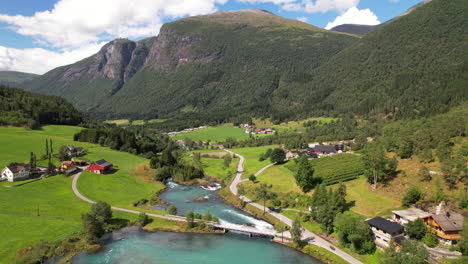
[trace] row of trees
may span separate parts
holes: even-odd
[[[163,182],[172,177],[175,180],[179,182],[186,182],[195,179],[204,177],[203,169],[200,162],[198,163],[194,162],[195,166],[194,165],[186,164],[180,161],[180,155],[178,151],[177,145],[169,144],[167,148],[161,152],[160,156],[156,155],[151,158],[150,163],[150,167],[157,170],[154,177],[154,180]]]

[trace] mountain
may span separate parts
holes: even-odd
[[[64,96],[85,112],[102,119],[119,118],[180,118],[224,122],[233,117],[271,117],[278,121],[312,116],[352,115],[403,118],[415,118],[443,112],[467,99],[468,74],[467,33],[468,2],[463,0],[434,0],[405,15],[372,31],[361,38],[325,30],[297,21],[283,18],[261,10],[248,10],[216,13],[211,15],[186,18],[164,25],[158,36],[136,42],[120,39],[108,43],[97,54],[74,64],[55,69],[27,84],[29,90]]]
[[[19,72],[15,71],[0,71],[0,85],[4,85],[17,87],[26,82],[30,81],[36,77],[38,76],[38,75],[30,73]]]
[[[340,32],[345,33],[351,34],[359,36],[362,36],[375,29],[379,27],[382,24],[376,25],[369,25],[349,24],[344,24],[332,28],[330,31]]]
[[[371,25],[349,24],[344,24],[333,27],[330,31],[340,32],[345,33],[351,34],[359,36],[363,36],[371,31],[376,29],[382,26],[383,25],[390,23],[404,16],[409,14],[418,8],[432,1],[433,0],[425,0],[411,7],[403,13],[400,15],[384,23],[377,25]]]
[[[88,120],[89,119],[75,109],[72,105],[62,98],[54,96],[48,96],[29,92],[16,88],[12,88],[0,85],[0,125],[27,126],[32,129],[35,129],[42,125],[47,124],[77,125]]]
[[[426,116],[447,110],[452,106],[468,99],[468,69],[467,36],[468,21],[466,17],[468,10],[468,2],[463,0],[434,0],[408,14],[369,33],[353,45],[338,54],[314,71],[315,78],[303,86],[293,90],[289,89],[287,95],[304,99],[297,103],[305,106],[307,112],[342,113],[351,113],[359,115],[393,115],[397,117],[411,117]]]
[[[41,93],[59,95],[68,99],[81,110],[101,119],[116,118],[148,118],[177,116],[186,113],[202,112],[216,114],[231,115],[234,111],[247,114],[268,112],[269,102],[265,100],[276,90],[283,80],[304,76],[356,41],[356,37],[327,31],[299,21],[283,18],[261,10],[243,10],[218,12],[211,15],[185,18],[165,25],[161,28],[159,35],[136,42],[124,39],[114,40],[103,47],[97,54],[71,65],[57,68],[30,82],[26,88]]]

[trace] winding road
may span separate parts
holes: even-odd
[[[305,230],[302,239],[307,242],[323,248],[335,254],[350,263],[355,264],[362,264],[362,263],[350,255],[340,249],[335,247],[330,243],[322,238],[306,229]],[[244,157],[230,150],[224,149],[225,151],[240,158],[237,168],[238,172],[237,172],[236,176],[230,185],[229,188],[232,193],[237,196],[238,192],[237,185],[246,179],[242,180],[243,171]],[[281,221],[289,226],[292,226],[292,220],[285,216],[276,212],[274,212],[266,208],[259,204],[255,203],[246,197],[241,195],[239,198],[253,206],[261,210],[264,210],[274,217]],[[269,164],[258,171],[255,176],[259,175],[268,168],[275,164]],[[333,246],[334,250],[331,249]]]

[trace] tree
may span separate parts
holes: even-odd
[[[304,233],[304,229],[302,226],[298,217],[296,217],[293,222],[290,231],[291,236],[293,241],[296,245],[297,246],[299,246],[301,242],[303,231]]]
[[[400,143],[399,147],[398,154],[402,159],[406,159],[411,157],[413,153],[413,142],[410,138],[406,137],[404,137]]]
[[[286,159],[286,155],[284,151],[283,150],[279,148],[276,148],[272,150],[270,157],[270,161],[273,163],[279,164],[284,163],[285,159]]]
[[[429,163],[433,161],[434,160],[431,147],[425,146],[420,152],[418,155],[418,156],[421,161],[425,163]]]
[[[446,160],[451,158],[452,151],[451,146],[452,144],[449,139],[445,139],[440,141],[436,148],[436,154],[440,162],[442,162]]]
[[[230,165],[232,161],[232,158],[230,154],[226,154],[224,157],[223,162],[224,168],[228,168]]]
[[[167,166],[164,166],[160,168],[156,171],[154,178],[155,181],[159,181],[163,182],[168,179],[172,176],[172,171],[171,167]]]
[[[425,182],[431,181],[432,177],[430,173],[429,168],[425,166],[421,166],[423,167],[420,167],[419,171],[419,175],[421,179],[421,181],[427,181]]]
[[[59,148],[59,152],[57,156],[60,161],[70,160],[70,156],[68,154],[68,150],[67,146],[63,145]]]
[[[242,185],[238,185],[237,193],[238,199],[240,196],[244,196],[246,192],[245,190],[245,186],[241,184]]]
[[[206,209],[206,210],[203,216],[202,215],[202,220],[209,221],[211,221],[213,216],[211,214],[209,210],[210,209]]]
[[[202,167],[201,158],[201,153],[198,152],[193,154],[193,163],[194,167],[198,168],[199,169],[203,168]]]
[[[112,217],[112,213],[111,206],[105,202],[101,201],[98,201],[98,202],[92,205],[91,208],[90,215],[94,216],[95,218],[103,223],[108,223],[109,221]]]
[[[49,155],[49,147],[48,140],[46,137],[45,142],[45,154],[47,158]]]
[[[425,235],[427,231],[427,227],[426,226],[422,220],[418,218],[418,219],[412,222],[409,222],[405,227],[407,235],[412,239],[421,240]]]
[[[253,174],[252,173],[249,177],[249,180],[253,182],[257,181],[256,180],[256,176]]]
[[[161,154],[160,160],[160,164],[163,166],[174,166],[177,162],[177,161],[174,157],[169,149],[165,149]]]
[[[428,230],[422,240],[428,247],[434,247],[438,244],[438,240],[436,235],[432,232],[429,230]]]
[[[367,223],[359,217],[355,215],[348,213],[344,213],[342,214],[338,214],[334,222],[334,225],[338,234],[338,237],[341,245],[346,247],[351,246],[352,250],[360,254],[364,254],[371,253],[375,251],[375,245],[372,239],[372,233]]]
[[[398,161],[395,157],[391,158],[386,158],[386,152],[382,144],[378,142],[373,142],[366,145],[364,149],[363,162],[364,163],[365,175],[367,176],[368,182],[373,184],[373,189],[376,190],[378,181],[384,183],[397,176]]]
[[[433,199],[432,200],[437,203],[438,203],[444,200],[445,198],[445,193],[444,195],[442,184],[439,178],[436,178],[434,186],[433,197]]]
[[[312,189],[319,183],[320,179],[321,178],[315,178],[313,177],[314,173],[314,169],[312,167],[310,163],[305,156],[301,156],[301,157],[297,159],[297,170],[295,174],[296,184],[301,188],[304,193],[306,193]]]
[[[465,224],[462,231],[460,240],[458,242],[458,246],[461,253],[465,256],[467,256],[468,254],[468,225]]]
[[[104,234],[104,230],[102,222],[96,218],[96,216],[89,213],[87,213],[82,215],[82,223],[84,231],[85,234],[87,239],[92,241],[96,240]]]
[[[255,189],[256,195],[256,199],[259,200],[263,201],[264,212],[265,214],[266,208],[266,202],[272,198],[277,196],[277,195],[270,191],[272,187],[271,185],[261,184],[260,186]]]
[[[186,216],[187,225],[189,228],[193,228],[195,225],[195,215],[193,211],[190,211],[186,213],[185,218]]]
[[[407,207],[408,207],[412,204],[414,204],[422,199],[423,199],[423,193],[417,187],[413,186],[407,190],[407,191],[406,195],[403,197],[402,202],[402,206]]]
[[[172,215],[177,215],[177,213],[178,211],[176,206],[174,205],[170,205],[167,210],[168,213]]]
[[[138,224],[143,227],[144,226],[149,222],[149,219],[147,215],[145,214],[147,213],[141,212],[139,215],[138,220]]]
[[[402,249],[398,252],[396,252],[393,243],[390,248],[385,249],[383,256],[379,260],[379,264],[426,264],[429,256],[427,249],[420,243],[416,241],[408,240],[402,241]]]
[[[30,167],[32,171],[35,171],[36,167],[36,155],[32,152],[30,152]]]

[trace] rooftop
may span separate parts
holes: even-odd
[[[105,161],[107,160],[102,159],[95,162],[98,166],[99,165],[103,167],[106,167],[112,165],[112,163]]]
[[[432,215],[432,217],[440,226],[444,231],[461,231],[463,228],[463,216],[457,213],[451,212],[447,212],[442,214],[436,215]]]
[[[420,209],[414,208],[409,208],[411,209],[403,210],[392,211],[395,215],[399,215],[401,217],[409,220],[410,221],[414,221],[418,219],[419,218],[424,218],[430,216],[431,214]]]
[[[399,231],[404,230],[404,227],[401,225],[391,221],[385,219],[380,217],[375,217],[366,221],[371,226],[375,227],[384,231],[387,233],[393,233]]]

